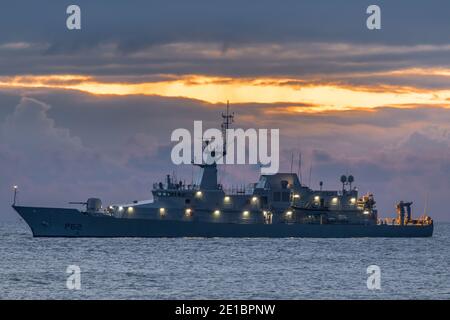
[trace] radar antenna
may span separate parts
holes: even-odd
[[[346,175],[342,175],[340,178],[340,182],[342,183],[342,190],[344,194],[345,192],[345,186],[347,182],[347,177]]]
[[[347,178],[347,183],[348,181],[350,192],[352,189],[352,184],[354,181],[354,177],[353,175],[349,175]]]

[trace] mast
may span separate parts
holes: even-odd
[[[13,200],[13,206],[17,205],[16,204],[17,197],[18,187],[17,185],[14,185],[13,189],[14,193]]]
[[[201,190],[214,190],[218,188],[217,169],[217,164],[215,160],[212,164],[197,164],[201,169],[199,185]],[[226,133],[230,126],[234,121],[234,112],[230,114],[229,107],[229,101],[227,101],[227,106],[226,113],[222,113],[222,117],[223,121],[221,125],[222,134],[223,140],[223,152],[222,157],[225,156],[226,152],[227,143],[226,138]],[[209,141],[205,141],[206,147],[209,143]]]
[[[234,112],[230,113],[229,110],[229,102],[227,99],[227,103],[226,114],[222,113],[222,115],[223,121],[221,125],[223,140],[223,156],[227,155],[226,154],[227,148],[227,130],[234,121]]]

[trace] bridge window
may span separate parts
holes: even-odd
[[[280,202],[281,200],[281,193],[279,192],[274,192],[273,195],[273,201],[276,202]]]

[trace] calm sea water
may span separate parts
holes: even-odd
[[[450,224],[437,223],[433,238],[417,239],[257,239],[34,239],[24,222],[0,224],[0,298],[9,299],[272,299],[450,299]],[[81,290],[66,289],[66,267],[74,264],[81,268]],[[373,291],[367,289],[367,267],[374,264],[381,268],[381,290]]]

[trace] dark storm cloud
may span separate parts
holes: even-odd
[[[187,1],[154,1],[138,0],[131,3],[124,1],[99,0],[59,1],[44,0],[38,1],[8,0],[3,2],[0,26],[2,30],[14,30],[14,32],[2,32],[1,39],[5,42],[19,41],[36,42],[46,42],[50,39],[52,45],[50,51],[81,49],[110,40],[117,41],[124,51],[130,51],[149,45],[174,42],[197,42],[221,41],[225,51],[228,44],[238,43],[291,41],[376,42],[396,44],[427,43],[448,43],[449,35],[444,29],[448,22],[449,2],[441,0],[427,1],[375,1],[383,10],[383,30],[377,33],[370,33],[365,27],[366,9],[373,1],[350,0],[344,1],[300,1],[292,0],[280,2],[271,0],[247,1],[232,0],[228,1],[207,0]],[[65,30],[65,10],[67,6],[76,3],[82,8],[84,32],[78,33]]]
[[[121,76],[128,76],[121,81],[151,81],[156,74],[202,74],[246,77],[250,76],[333,77],[345,73],[381,71],[418,66],[424,67],[447,66],[449,49],[448,16],[450,5],[449,1],[376,1],[382,8],[382,30],[370,31],[365,27],[366,9],[371,1],[231,1],[135,1],[131,4],[123,1],[76,1],[82,7],[82,31],[68,31],[65,27],[65,9],[72,1],[18,1],[5,1],[0,16],[0,38],[0,75],[32,74],[79,74],[102,75],[111,80]],[[418,82],[419,86],[435,88],[447,86],[434,79]],[[414,80],[386,78],[377,78],[388,83],[415,84]],[[365,84],[375,82],[368,79],[350,76],[349,84]]]
[[[30,44],[24,47],[0,47],[0,74],[5,75],[28,74],[87,74],[101,76],[104,81],[117,80],[117,75],[126,76],[119,81],[133,82],[158,80],[158,74],[199,74],[233,76],[283,76],[311,78],[315,76],[327,76],[330,82],[334,77],[345,81],[345,74],[352,80],[355,72],[379,72],[411,67],[430,67],[447,65],[450,46],[446,45],[416,46],[409,47],[401,46],[382,46],[371,44],[317,43],[276,43],[244,44],[231,48],[226,52],[221,52],[221,45],[217,41],[206,43],[174,43],[154,46],[127,53],[120,53],[116,43],[107,43],[81,51],[47,54],[48,44]],[[353,82],[358,83],[359,76]],[[389,76],[383,79],[389,81]]]
[[[134,53],[124,54],[117,52],[117,45],[111,44],[93,48],[82,53],[78,52],[48,55],[44,53],[46,45],[32,45],[22,49],[0,48],[0,71],[2,75],[63,73],[103,75],[106,81],[117,79],[116,75],[127,76],[120,81],[134,82],[159,80],[152,74],[201,74],[235,76],[275,76],[282,75],[296,77],[305,77],[317,75],[325,75],[338,77],[355,72],[375,72],[410,67],[430,67],[446,64],[450,48],[446,46],[432,46],[424,52],[419,48],[362,46],[323,44],[310,44],[306,43],[293,45],[268,43],[238,47],[225,53],[220,52],[220,43],[176,43],[162,46],[154,46]]]

